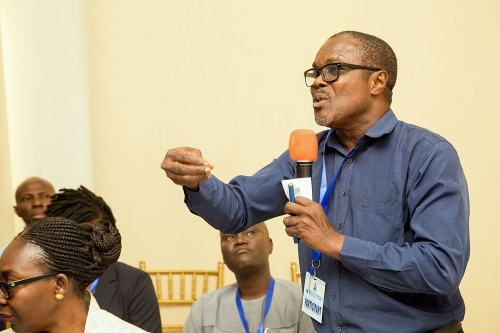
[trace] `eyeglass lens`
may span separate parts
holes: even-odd
[[[337,64],[331,64],[333,65],[328,65],[320,69],[312,69],[305,72],[305,78],[306,84],[308,87],[312,86],[316,78],[320,75],[320,71],[321,71],[322,79],[326,82],[330,82],[335,81],[338,77],[339,73]]]
[[[8,299],[9,297],[9,290],[7,285],[3,283],[0,283],[0,293],[3,298]]]

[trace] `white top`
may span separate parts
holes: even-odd
[[[89,292],[91,298],[90,300],[88,316],[87,316],[84,333],[141,333],[147,332],[131,324],[124,321],[110,313],[104,310],[100,309],[99,305],[91,293]],[[2,331],[7,333],[9,332],[16,333],[12,329],[9,329]]]

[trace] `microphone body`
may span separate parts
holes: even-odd
[[[317,160],[318,146],[316,134],[312,130],[304,129],[299,129],[291,132],[289,143],[289,151],[290,157],[295,163],[295,172],[296,178],[311,178],[312,182],[312,163]],[[294,194],[294,189],[293,184],[289,184],[290,200],[295,203]],[[300,239],[294,233],[293,237],[294,243],[298,243]]]
[[[313,162],[311,161],[295,161],[295,170],[296,178],[306,178],[311,177],[312,179],[312,166]]]

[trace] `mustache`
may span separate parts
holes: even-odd
[[[312,95],[313,97],[317,94],[321,94],[327,96],[329,98],[331,97],[328,91],[324,90],[326,89],[318,88],[320,89],[315,90]]]

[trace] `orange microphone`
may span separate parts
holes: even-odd
[[[316,134],[312,130],[306,129],[298,129],[291,132],[289,143],[289,150],[290,158],[295,161],[295,168],[296,178],[303,178],[312,177],[312,163],[316,161],[318,152],[318,144]]]

